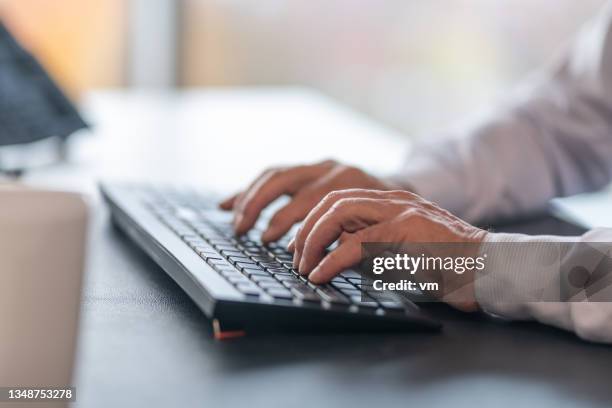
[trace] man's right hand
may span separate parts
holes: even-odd
[[[325,196],[332,191],[355,188],[378,190],[386,190],[399,189],[397,186],[374,177],[357,168],[344,165],[328,160],[317,164],[288,167],[283,167],[268,169],[255,179],[247,189],[227,199],[220,204],[221,209],[234,210],[234,228],[238,235],[244,234],[254,226],[262,211],[272,202],[284,194],[292,197],[291,201],[275,213],[261,239],[266,243],[277,240],[287,233],[295,223],[302,221],[319,202]]]

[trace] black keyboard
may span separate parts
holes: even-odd
[[[373,293],[373,288],[356,271],[346,271],[332,279],[329,284],[315,285],[297,272],[292,263],[293,255],[286,250],[290,234],[275,243],[263,245],[260,240],[263,226],[258,226],[243,236],[236,236],[231,225],[231,214],[216,209],[216,201],[210,197],[193,191],[135,186],[102,186],[102,192],[110,204],[116,223],[128,232],[146,251],[149,245],[142,241],[152,237],[159,247],[162,232],[134,231],[143,229],[147,223],[144,219],[145,215],[157,221],[197,255],[202,263],[214,271],[242,297],[242,303],[294,309],[308,310],[312,316],[318,315],[324,320],[333,315],[332,321],[337,322],[338,314],[346,317],[367,316],[367,321],[403,322],[407,328],[428,328],[439,327],[438,323],[425,316],[415,304],[394,294]],[[235,312],[225,318],[234,324],[239,321],[241,326],[255,319],[260,327],[264,323],[254,310],[247,310],[241,319]],[[155,250],[151,255],[155,260],[163,252],[167,253],[185,269],[186,261],[181,263],[178,248],[173,250],[170,242],[161,245],[164,251]],[[159,264],[182,286],[182,276],[159,260]],[[198,280],[199,286],[207,287],[211,282],[200,278],[196,272],[187,270],[186,274]],[[191,287],[185,288],[194,300],[200,300]],[[266,319],[281,320],[278,314],[266,314]],[[223,300],[223,295],[212,296],[215,304]],[[203,310],[216,317],[215,313],[204,306]],[[377,326],[369,322],[362,330]],[[144,220],[136,219],[141,211]],[[147,226],[155,231],[155,225]],[[265,217],[260,224],[266,224]]]

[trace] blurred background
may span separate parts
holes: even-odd
[[[548,60],[605,1],[598,0],[262,0],[0,0],[0,15],[25,46],[31,50],[77,102],[89,90],[103,88],[142,87],[167,88],[287,85],[303,85],[313,87],[380,121],[399,129],[410,137],[443,126],[473,110],[488,105],[532,70]]]

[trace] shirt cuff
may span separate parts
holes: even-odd
[[[531,303],[540,301],[548,289],[558,286],[559,272],[559,265],[544,261],[548,259],[554,259],[555,250],[560,242],[576,242],[579,237],[539,236],[535,237],[521,234],[489,233],[482,244],[479,255],[486,259],[484,270],[476,272],[475,281],[475,293],[476,299],[482,310],[490,314],[511,319],[527,319],[532,317],[529,308]]]

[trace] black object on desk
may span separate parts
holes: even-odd
[[[53,81],[34,57],[23,48],[13,37],[4,25],[0,21],[0,146],[23,144],[29,143],[55,136],[65,139],[74,132],[87,126],[72,104],[60,89]]]
[[[240,337],[253,330],[259,331],[263,328],[301,330],[324,329],[328,331],[349,330],[361,332],[435,330],[440,329],[440,323],[426,314],[411,300],[392,294],[378,295],[357,272],[348,270],[337,276],[329,284],[315,285],[299,274],[293,265],[293,255],[286,250],[290,236],[267,246],[261,244],[261,230],[256,229],[241,237],[235,237],[229,214],[216,209],[216,200],[193,190],[181,190],[139,185],[102,184],[101,190],[113,213],[113,220],[172,277],[212,320],[216,339]]]

